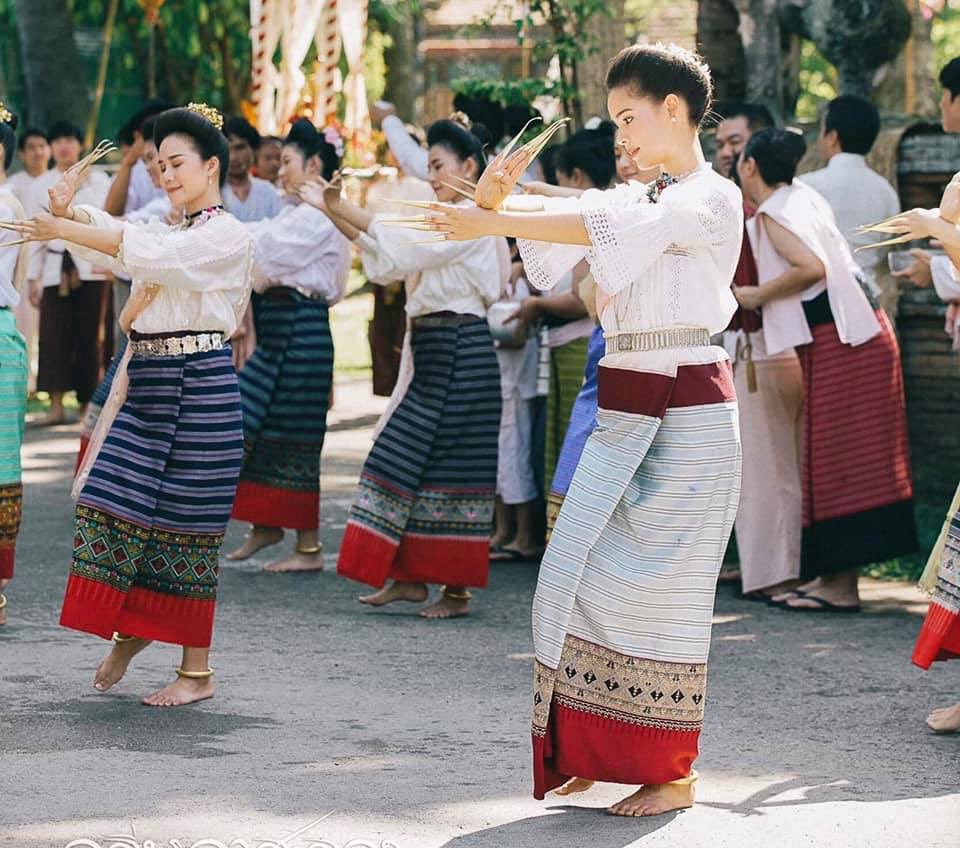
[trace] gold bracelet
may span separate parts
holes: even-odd
[[[300,554],[309,555],[319,553],[322,549],[322,545],[318,544],[316,546],[308,548],[302,547],[297,545],[296,549],[296,553]]]
[[[448,590],[447,586],[441,586],[441,592],[444,597],[449,599],[467,601],[473,597],[469,591],[458,592],[452,592]]]
[[[213,676],[214,672],[211,667],[204,671],[187,671],[180,667],[176,668],[176,673],[179,677],[187,679],[193,679],[197,680],[208,679]]]
[[[130,636],[124,636],[117,632],[114,632],[112,640],[115,644],[125,643],[131,641],[138,637]]]
[[[8,603],[5,594],[0,593],[0,610],[6,609]]]

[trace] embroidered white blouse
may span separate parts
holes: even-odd
[[[253,241],[245,226],[228,213],[214,215],[200,223],[184,228],[171,228],[157,221],[147,224],[135,224],[121,221],[94,207],[77,206],[89,215],[96,226],[124,232],[119,255],[114,257],[70,243],[69,249],[86,255],[90,260],[132,278],[134,287],[150,284],[161,285],[159,293],[134,321],[133,329],[143,334],[166,333],[189,330],[221,332],[230,337],[238,328],[248,302],[253,280]]]
[[[336,228],[323,212],[306,203],[284,206],[276,217],[246,225],[253,237],[255,249],[255,280],[259,291],[278,285],[294,288],[308,294],[317,294],[330,305],[340,300],[345,292],[351,262],[350,243]]]
[[[742,197],[738,188],[706,164],[664,190],[656,203],[649,202],[647,185],[634,181],[608,190],[591,189],[578,198],[543,198],[546,212],[580,212],[592,243],[591,247],[519,240],[520,249],[529,280],[538,289],[548,289],[557,284],[571,267],[584,258],[589,262],[598,288],[597,301],[599,319],[607,337],[620,333],[679,327],[706,327],[713,335],[726,328],[737,306],[730,287],[739,256],[743,231]],[[604,359],[604,365],[674,373],[677,365],[716,361],[727,358],[722,348],[710,347],[609,354]]]
[[[360,249],[365,273],[372,282],[386,284],[416,272],[422,272],[420,282],[412,293],[408,292],[406,310],[408,316],[415,317],[442,311],[485,316],[488,306],[500,298],[501,290],[497,238],[489,237],[467,242],[442,242],[419,244],[411,243],[430,235],[382,225],[383,215],[376,215],[366,234],[362,232],[356,242]]]

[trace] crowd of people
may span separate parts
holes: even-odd
[[[535,597],[534,794],[584,792],[597,780],[641,786],[610,810],[621,816],[653,815],[692,805],[716,582],[733,536],[743,597],[797,613],[858,613],[860,567],[917,550],[900,351],[882,296],[899,283],[884,273],[884,238],[937,239],[944,253],[918,250],[903,277],[960,303],[960,183],[951,183],[939,209],[901,213],[896,193],[864,160],[881,130],[878,110],[862,98],[840,96],[824,109],[817,145],[827,167],[798,176],[805,140],[755,104],[714,104],[709,69],[690,51],[661,45],[629,47],[613,59],[607,78],[609,120],[596,119],[548,147],[557,126],[518,148],[507,143],[528,130],[532,109],[463,98],[455,115],[412,132],[386,103],[370,114],[385,135],[392,165],[357,204],[342,189],[343,141],[334,130],[296,119],[283,139],[262,138],[248,122],[199,105],[146,104],[120,132],[121,163],[111,182],[82,155],[82,135],[68,123],[15,135],[15,118],[0,112],[0,300],[0,590],[10,581],[22,500],[19,455],[28,386],[50,393],[50,423],[64,420],[63,393],[74,391],[85,416],[75,484],[75,543],[60,623],[113,641],[93,683],[106,692],[153,639],[184,646],[176,680],[143,700],[158,707],[194,703],[215,693],[209,661],[223,536],[231,518],[251,525],[243,544],[224,558],[237,562],[296,533],[295,553],[265,566],[271,572],[322,571],[320,467],[334,372],[329,309],[343,297],[354,256],[376,291],[371,336],[375,392],[391,396],[360,477],[337,560],[338,574],[373,587],[362,603],[426,602],[419,615],[444,620],[469,614],[472,589],[488,585],[491,561],[541,560]],[[960,655],[960,513],[955,502],[924,578],[936,598],[916,646],[915,663]],[[960,92],[959,59],[941,75],[945,129]],[[928,717],[935,730],[960,730],[960,703]],[[712,163],[702,153],[701,130],[716,120]],[[24,170],[5,180],[17,148]]]

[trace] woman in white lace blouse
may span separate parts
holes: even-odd
[[[95,672],[94,687],[102,693],[119,682],[132,658],[155,640],[183,645],[183,657],[175,681],[143,700],[153,706],[175,706],[213,697],[214,687],[208,661],[216,600],[219,551],[236,489],[243,453],[242,414],[229,343],[247,306],[253,275],[253,246],[245,227],[223,211],[220,194],[228,158],[227,142],[214,122],[220,117],[205,107],[165,111],[154,126],[164,185],[172,205],[186,210],[182,228],[124,223],[90,207],[71,205],[76,182],[66,177],[49,193],[52,215],[43,214],[19,226],[27,239],[63,239],[98,263],[122,271],[135,282],[121,321],[131,338],[107,408],[113,409],[126,386],[125,400],[113,419],[105,412],[95,431],[77,499],[73,558],[60,624],[114,640],[112,651]]]
[[[725,351],[710,344],[710,336],[727,326],[736,306],[730,288],[743,234],[742,202],[738,189],[705,163],[697,134],[712,99],[709,71],[694,53],[662,45],[628,47],[614,59],[607,77],[609,111],[639,168],[661,165],[666,174],[649,187],[633,182],[605,192],[587,192],[578,199],[509,198],[502,212],[435,205],[433,228],[453,240],[495,235],[518,237],[531,282],[542,289],[553,285],[575,262],[587,258],[598,286],[598,310],[608,349],[599,367],[597,427],[586,444],[541,566],[533,613],[536,664],[533,732],[535,797],[560,786],[561,795],[585,790],[596,780],[641,785],[640,789],[610,809],[615,815],[647,816],[691,805],[701,725],[715,583],[738,503],[741,456],[733,381]]]

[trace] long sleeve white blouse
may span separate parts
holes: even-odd
[[[636,181],[608,190],[589,190],[578,198],[544,198],[544,209],[549,212],[580,212],[592,246],[563,245],[525,240],[518,242],[529,281],[538,289],[548,289],[557,284],[576,263],[585,258],[589,262],[598,288],[598,313],[605,335],[678,327],[706,327],[713,335],[725,329],[737,306],[730,287],[739,256],[743,231],[742,197],[738,188],[706,164],[666,189],[655,203],[649,201],[647,186]],[[614,354],[606,364],[625,367],[652,365],[661,360],[667,372],[681,362],[712,361],[720,357],[717,347],[708,350],[688,350],[681,357],[661,352]]]
[[[266,286],[280,285],[319,295],[331,306],[344,296],[349,273],[351,258],[349,241],[340,233],[324,213],[307,203],[284,206],[277,216],[247,226],[253,237],[255,250],[255,279]]]
[[[122,221],[95,207],[79,206],[99,228],[123,231],[119,255],[114,257],[70,243],[69,251],[87,255],[91,260],[132,278],[134,287],[150,284],[160,285],[159,293],[134,321],[132,329],[144,334],[167,333],[189,330],[221,332],[229,336],[237,330],[247,304],[252,286],[254,261],[253,239],[245,227],[230,214],[215,215],[197,225],[173,229],[161,223],[137,224]]]
[[[406,230],[387,227],[380,222],[385,216],[377,215],[365,233],[361,233],[356,242],[360,249],[365,273],[372,282],[385,284],[421,271],[420,281],[412,294],[408,293],[406,311],[411,318],[441,311],[485,316],[488,307],[501,296],[497,237],[488,237],[468,242],[444,242],[413,244],[421,234]]]

